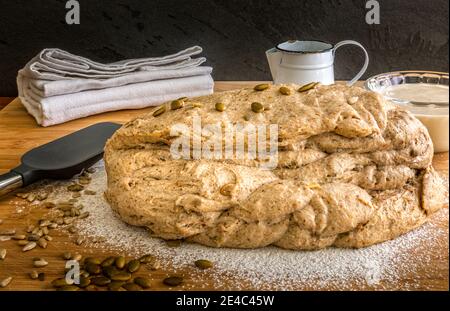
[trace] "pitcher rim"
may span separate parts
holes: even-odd
[[[276,49],[283,52],[294,54],[317,54],[327,52],[333,49],[335,45],[331,43],[326,41],[320,40],[306,39],[308,40],[288,40],[284,42],[280,43],[276,45]],[[282,44],[291,41],[310,42],[319,42],[324,43],[330,45],[330,47],[325,49],[314,51],[296,51],[288,50],[278,47]]]

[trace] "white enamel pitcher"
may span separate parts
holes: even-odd
[[[280,44],[266,52],[266,54],[274,83],[287,83],[306,84],[312,82],[319,82],[323,84],[334,84],[334,63],[335,53],[338,48],[344,45],[355,45],[361,48],[365,55],[365,61],[361,70],[357,73],[355,77],[348,82],[348,85],[352,85],[363,75],[367,68],[369,63],[369,57],[365,48],[359,43],[355,41],[349,40],[342,41],[334,45],[326,42],[318,41],[303,41],[291,40]]]

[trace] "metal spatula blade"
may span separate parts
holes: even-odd
[[[89,167],[101,159],[106,141],[121,125],[109,122],[105,122],[93,125],[33,149],[23,155],[21,161],[21,165],[13,169],[9,172],[0,176],[0,196],[5,194],[18,188],[26,186],[40,179],[66,179],[70,178],[84,169]]]

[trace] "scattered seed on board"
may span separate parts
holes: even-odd
[[[102,270],[100,265],[98,264],[96,264],[89,262],[84,265],[84,268],[88,273],[96,275],[96,274],[100,274]]]
[[[85,276],[81,276],[80,279],[80,283],[76,285],[81,288],[85,288],[91,284],[91,280],[87,277]]]
[[[213,267],[213,263],[211,261],[203,259],[199,259],[201,260],[196,260],[194,264],[195,264],[196,267],[203,270],[208,269]]]
[[[20,246],[24,246],[27,245],[29,241],[25,240],[20,240],[16,243]]]
[[[263,84],[259,84],[254,87],[254,90],[257,91],[263,91],[269,88],[270,86],[270,85],[265,83]]]
[[[99,276],[91,279],[91,281],[94,285],[101,286],[107,286],[112,281],[108,278],[103,276]]]
[[[112,273],[111,278],[111,280],[116,281],[127,281],[131,279],[131,275],[130,273],[121,271],[122,272]]]
[[[108,267],[113,265],[115,261],[115,257],[111,257],[113,256],[109,257],[103,260],[101,264],[102,267]]]
[[[125,257],[121,256],[117,256],[119,257],[116,257],[115,262],[115,266],[119,269],[123,269],[125,266],[125,261],[126,263]]]
[[[139,260],[132,260],[128,262],[127,266],[127,270],[131,273],[133,273],[139,270],[140,266],[140,264]]]
[[[47,240],[44,238],[40,238],[37,242],[38,246],[45,249],[46,247],[47,249],[48,244]]]
[[[123,285],[126,283],[122,281],[112,281],[108,286],[108,290],[113,291],[126,290],[122,288],[122,284]]]
[[[12,239],[15,240],[25,240],[27,236],[23,234],[17,234],[13,236]]]
[[[0,281],[0,287],[4,288],[8,286],[11,282],[12,281],[12,277],[8,277]]]
[[[44,267],[48,265],[48,262],[46,260],[42,259],[38,260],[37,260],[33,262],[34,267],[39,268]]]
[[[52,241],[53,240],[52,236],[48,235],[45,235],[44,238],[48,241]]]
[[[7,254],[7,250],[5,249],[0,249],[0,260],[4,260],[5,259]]]
[[[165,285],[173,287],[173,286],[177,286],[183,283],[183,278],[178,276],[172,276],[164,279],[163,282]]]
[[[31,203],[35,201],[36,197],[36,195],[32,193],[31,194],[30,193],[26,199],[29,200],[27,201]]]
[[[151,283],[149,279],[144,277],[137,277],[133,279],[134,283],[145,289],[147,289],[151,287]]]
[[[142,288],[138,285],[134,283],[125,283],[125,284],[121,286],[128,291],[142,291]]]
[[[38,272],[36,270],[32,270],[29,274],[30,278],[34,280],[37,279],[38,279]]]
[[[36,242],[31,242],[27,243],[23,248],[22,251],[25,252],[29,251],[35,248],[37,244]]]
[[[46,226],[50,225],[51,222],[50,221],[45,219],[41,219],[40,221],[39,219],[39,227],[48,227]]]
[[[43,272],[42,272],[38,274],[38,280],[41,281],[45,281],[46,277],[45,273]]]
[[[51,284],[54,288],[58,288],[68,285],[68,284],[65,279],[66,278],[60,278],[53,280],[51,283]]]
[[[32,234],[34,233],[30,234],[27,236],[27,240],[30,241],[38,241],[40,238],[41,237],[37,234]]]
[[[47,235],[49,232],[49,231],[48,227],[43,227],[42,230],[43,235]]]
[[[60,291],[77,291],[81,290],[76,286],[74,285],[68,285],[61,287],[56,290]]]
[[[151,255],[144,255],[138,260],[142,263],[148,265],[146,266],[152,270],[156,270],[160,268],[160,263],[158,259],[155,256]]]
[[[6,230],[0,231],[0,235],[7,235],[11,236],[16,234],[16,230],[14,229],[10,229]]]
[[[172,101],[170,105],[171,110],[176,110],[182,108],[184,105],[184,101],[179,99]]]

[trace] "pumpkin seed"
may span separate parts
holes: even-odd
[[[251,105],[251,110],[256,113],[259,113],[264,111],[264,107],[261,103],[257,102],[253,102]]]
[[[45,249],[46,248],[47,248],[48,243],[46,239],[44,238],[40,238],[37,242],[37,243],[40,247]]]
[[[11,282],[12,281],[12,277],[8,277],[0,281],[0,287],[4,288],[8,286]]]
[[[48,262],[46,260],[42,259],[38,260],[37,260],[33,262],[34,267],[39,268],[44,267],[48,265]]]
[[[111,279],[111,280],[116,281],[127,281],[131,279],[131,274],[127,272],[121,271],[120,272],[114,273],[112,274]]]
[[[137,277],[133,279],[134,283],[145,289],[147,289],[151,287],[151,283],[149,279],[144,277]]]
[[[177,286],[183,283],[183,278],[178,276],[172,276],[164,279],[163,282],[165,285],[170,286],[172,287]]]
[[[193,108],[202,108],[203,106],[203,104],[198,102],[194,102],[191,104]]]
[[[112,281],[108,286],[108,290],[112,291],[116,291],[120,290],[125,283],[126,282],[120,281]]]
[[[86,190],[85,189],[84,194],[89,195],[95,195],[96,193],[96,191],[90,190]]]
[[[139,259],[140,262],[145,264],[148,263],[149,263],[155,260],[156,258],[155,256],[148,254],[146,255],[144,255],[141,257]]]
[[[167,246],[172,247],[179,247],[181,245],[182,241],[183,240],[176,239],[178,240],[166,240],[166,242]]]
[[[26,235],[22,234],[17,234],[13,236],[12,239],[15,240],[24,240],[26,239]]]
[[[72,254],[69,252],[64,252],[62,256],[64,260],[70,260],[72,258]]]
[[[125,284],[121,286],[128,291],[142,291],[142,288],[138,285],[134,283],[125,283]]]
[[[56,290],[60,291],[79,291],[79,288],[77,286],[73,285],[68,285],[61,287]]]
[[[92,167],[90,167],[88,168],[84,171],[90,174],[97,172],[96,171],[96,169]]]
[[[139,270],[140,266],[140,264],[139,260],[132,260],[128,262],[127,266],[127,270],[131,273],[133,273]]]
[[[4,260],[5,259],[7,254],[7,250],[5,249],[0,249],[0,260]]]
[[[225,104],[221,102],[219,102],[215,104],[215,110],[219,111],[220,112],[226,111],[225,110]]]
[[[166,110],[166,108],[164,104],[163,106],[161,106],[154,111],[153,114],[154,117],[157,117],[163,114]]]
[[[87,271],[83,270],[80,270],[80,276],[86,278],[88,278],[90,275]]]
[[[178,99],[173,101],[172,101],[170,105],[171,110],[176,110],[182,108],[184,105],[184,101],[182,99]]]
[[[279,88],[279,92],[283,95],[291,95],[291,89],[287,87],[283,86]]]
[[[38,280],[41,281],[45,281],[46,276],[45,273],[42,272],[38,274]]]
[[[66,281],[66,279],[64,278],[60,278],[53,280],[51,283],[51,285],[55,288],[59,288],[69,285]]]
[[[98,288],[94,285],[90,285],[86,287],[85,290],[88,291],[98,291]]]
[[[101,268],[99,264],[97,264],[89,262],[84,265],[84,268],[88,273],[96,275],[96,274],[100,274],[102,272]]]
[[[259,84],[254,87],[254,90],[257,91],[263,91],[269,88],[270,86],[270,85],[265,83],[263,84]]]
[[[125,267],[125,263],[126,263],[125,257],[121,256],[117,256],[119,257],[116,257],[115,262],[115,266],[119,269],[123,269]]]
[[[16,243],[20,246],[24,246],[28,244],[28,241],[26,240],[20,240]]]
[[[111,257],[113,256],[109,257],[103,260],[101,264],[102,267],[108,267],[114,264],[115,260],[115,257]]]
[[[32,270],[29,274],[30,278],[34,280],[37,279],[38,279],[38,272],[36,270]]]
[[[87,263],[92,263],[98,265],[100,265],[102,261],[100,258],[96,257],[86,257],[84,261],[85,265]]]
[[[152,270],[156,270],[160,268],[160,263],[155,256],[151,255],[144,255],[139,259],[141,263],[145,264]]]
[[[67,190],[73,192],[78,192],[84,190],[84,186],[83,186],[79,184],[72,184],[67,187]]]
[[[27,243],[23,248],[22,251],[25,252],[29,251],[35,248],[37,244],[36,242],[31,242]]]
[[[103,276],[99,276],[91,279],[91,281],[94,285],[101,286],[105,286],[112,282],[111,281],[110,279]]]
[[[112,278],[113,275],[119,273],[120,271],[115,266],[111,265],[112,266],[103,267],[102,269],[103,275],[104,275],[109,278]]]
[[[195,266],[198,268],[203,270],[208,269],[213,267],[213,263],[211,261],[203,259],[200,259],[195,261]]]
[[[91,284],[91,280],[87,277],[83,276],[80,277],[80,283],[76,285],[81,288],[85,288]]]
[[[299,92],[305,92],[314,88],[318,83],[316,82],[312,82],[307,84],[306,84],[299,88],[298,91]]]

